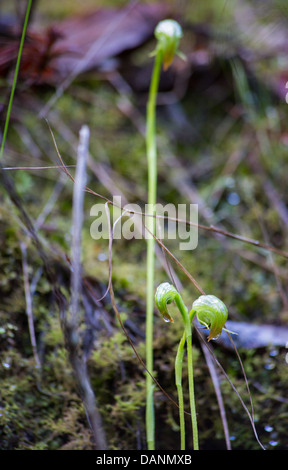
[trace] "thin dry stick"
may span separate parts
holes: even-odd
[[[236,346],[229,332],[227,330],[227,334],[232,345],[239,362],[242,372],[245,382],[250,402],[251,410],[251,416],[254,422],[254,410],[253,403],[247,376],[245,371],[244,366],[240,357],[240,355]]]
[[[32,166],[14,167],[4,167],[1,169],[7,171],[14,170],[34,170],[53,169],[63,169],[62,165],[55,165],[53,166]],[[74,167],[77,165],[68,165],[65,167],[69,168]]]
[[[41,365],[40,360],[38,355],[36,338],[34,324],[33,312],[32,299],[29,278],[29,274],[27,258],[27,249],[26,244],[22,241],[20,241],[20,247],[22,255],[22,267],[23,271],[24,285],[26,304],[26,312],[28,320],[30,338],[36,367],[40,369]]]
[[[203,344],[201,340],[200,342],[201,346],[210,374],[213,384],[217,399],[219,407],[222,422],[223,426],[226,445],[227,450],[231,450],[231,444],[229,436],[229,432],[228,425],[224,403],[222,397],[219,381],[218,375],[211,357],[208,351]]]
[[[57,201],[64,186],[63,176],[64,175],[60,174],[60,177],[55,185],[53,190],[49,198],[40,214],[35,222],[35,229],[38,230],[41,228],[44,223],[46,219],[53,209],[53,208]]]
[[[79,326],[80,317],[79,313],[82,282],[81,263],[81,235],[83,220],[84,191],[86,176],[86,163],[88,151],[89,137],[89,130],[87,126],[83,126],[80,131],[80,135],[78,151],[78,158],[74,183],[73,200],[72,252],[71,261],[72,266],[71,281],[71,299],[69,316],[63,319],[63,326],[71,363],[79,386],[81,395],[85,409],[86,415],[94,436],[95,444],[97,450],[102,450],[107,449],[107,445],[100,414],[97,405],[95,396],[90,383],[86,362],[81,355],[80,351]]]
[[[81,294],[81,250],[81,246],[82,238],[81,234],[83,223],[83,213],[84,195],[83,188],[85,187],[86,179],[86,162],[88,153],[89,137],[89,129],[87,126],[83,126],[80,131],[79,137],[78,158],[73,189],[73,204],[72,237],[72,254],[71,258],[72,264],[71,289],[71,311],[73,324],[77,327],[79,322],[79,298]]]

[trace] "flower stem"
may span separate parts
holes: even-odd
[[[185,450],[185,435],[184,412],[183,402],[182,379],[182,365],[184,354],[184,349],[185,341],[187,344],[188,377],[191,420],[193,439],[193,446],[194,450],[199,450],[197,417],[196,412],[194,387],[192,345],[192,321],[195,314],[193,310],[188,315],[188,311],[179,294],[175,299],[175,302],[182,316],[185,328],[183,335],[180,341],[175,363],[175,377],[178,394],[181,443],[181,450]]]
[[[157,40],[157,44],[156,48],[153,52],[155,59],[149,93],[147,106],[146,129],[146,148],[148,164],[148,208],[147,213],[148,217],[147,226],[147,267],[146,282],[147,286],[146,297],[146,366],[149,372],[153,373],[153,328],[154,284],[155,244],[154,238],[156,225],[155,214],[157,190],[157,157],[156,134],[156,102],[162,63],[165,70],[171,65],[175,53],[179,53],[178,48],[179,41],[182,36],[182,30],[180,26],[176,21],[168,19],[159,22],[155,30],[155,36]],[[154,400],[153,393],[154,385],[151,377],[147,372],[146,377],[146,429],[147,445],[149,450],[155,450],[155,429]]]
[[[154,299],[154,275],[155,253],[155,240],[149,232],[155,235],[155,217],[154,219],[156,201],[157,185],[157,155],[155,122],[156,106],[156,101],[163,56],[162,51],[158,50],[156,54],[152,77],[149,94],[149,98],[147,106],[147,120],[146,143],[148,166],[148,214],[152,217],[148,217],[147,226],[148,231],[147,238],[147,272],[146,277],[147,281],[146,302],[146,367],[152,374],[153,368],[153,321]],[[150,375],[146,373],[146,431],[147,445],[149,450],[155,449],[155,428],[154,405],[154,400],[153,396],[154,384]]]
[[[175,382],[177,390],[178,396],[179,415],[180,425],[180,436],[181,450],[185,450],[185,430],[184,407],[183,391],[182,382],[182,371],[184,352],[186,340],[186,334],[185,331],[179,343],[177,353],[175,360]]]
[[[194,389],[193,367],[192,346],[192,330],[190,316],[189,318],[189,323],[190,331],[186,333],[187,335],[187,347],[188,369],[188,376],[189,390],[190,404],[191,420],[193,436],[193,446],[194,450],[199,450],[198,433],[197,417],[196,412],[195,398]]]

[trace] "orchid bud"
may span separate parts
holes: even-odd
[[[162,51],[163,55],[163,65],[164,71],[168,69],[172,62],[175,54],[181,54],[178,49],[179,42],[182,36],[182,28],[175,20],[167,19],[160,22],[157,26],[155,30],[155,36],[158,40],[158,44],[157,49]]]

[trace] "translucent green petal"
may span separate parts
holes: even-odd
[[[228,311],[226,306],[220,299],[213,295],[202,295],[195,301],[192,306],[192,310],[195,311],[199,322],[206,327],[210,329],[208,340],[215,339],[220,336],[221,332],[224,327],[228,317]]]
[[[175,298],[178,294],[179,295],[177,291],[174,286],[166,282],[159,285],[156,291],[155,298],[156,304],[165,322],[173,322],[172,318],[168,312],[167,305],[171,303]]]

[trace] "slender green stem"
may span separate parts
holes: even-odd
[[[155,213],[157,185],[157,157],[156,134],[156,102],[162,63],[165,70],[169,67],[176,52],[177,54],[179,41],[182,36],[182,30],[180,26],[176,21],[168,19],[160,22],[155,29],[155,36],[157,39],[157,45],[153,55],[155,55],[155,59],[149,93],[147,108],[146,146],[148,165],[148,209],[147,213],[148,217],[147,228],[147,272],[146,281],[147,285],[146,302],[146,366],[149,371],[153,373],[153,322],[154,288],[155,241],[152,235],[155,235],[156,222],[154,217]],[[146,433],[148,449],[151,450],[155,449],[155,427],[154,404],[153,390],[154,386],[151,375],[146,374]]]
[[[199,450],[197,417],[196,411],[194,387],[192,347],[192,321],[195,314],[193,310],[188,315],[188,311],[179,294],[175,299],[175,302],[182,316],[185,328],[183,335],[180,341],[175,363],[175,379],[178,392],[179,410],[181,441],[181,450],[185,450],[185,438],[184,415],[183,401],[182,380],[182,365],[184,353],[184,345],[186,341],[187,343],[188,378],[189,390],[189,395],[191,418],[193,441],[193,446],[194,450]]]
[[[15,91],[16,87],[17,81],[20,65],[24,42],[31,8],[32,4],[32,0],[28,0],[28,2],[23,26],[21,39],[18,54],[15,71],[13,81],[11,92],[9,100],[6,118],[4,128],[1,146],[0,153],[0,158],[1,160],[4,150],[4,148],[7,136],[12,106]]]
[[[148,166],[148,213],[153,216],[148,218],[147,225],[148,231],[155,235],[155,218],[153,217],[155,210],[157,186],[157,157],[155,120],[156,110],[156,101],[160,75],[162,62],[162,51],[158,50],[156,54],[147,107],[147,120],[146,143]],[[155,240],[148,232],[147,237],[147,273],[146,277],[147,281],[146,304],[146,364],[147,368],[151,373],[153,370],[153,321],[154,299],[154,274],[155,252]],[[149,450],[155,449],[155,428],[154,405],[153,393],[154,385],[153,381],[150,375],[146,373],[146,429],[147,445]]]
[[[193,446],[194,450],[199,450],[198,434],[198,430],[196,410],[195,400],[194,385],[193,361],[192,352],[192,331],[191,322],[189,319],[189,329],[185,331],[187,331],[187,348],[188,370],[188,378],[189,388],[190,406],[191,418],[193,437]]]
[[[180,427],[180,436],[181,450],[185,450],[185,429],[184,406],[183,392],[182,381],[182,370],[184,353],[185,349],[186,339],[186,333],[185,331],[179,343],[176,357],[175,362],[175,382],[177,390],[178,396],[179,415]]]

